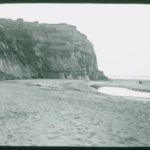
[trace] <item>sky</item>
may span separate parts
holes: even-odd
[[[84,33],[94,46],[94,48],[97,58],[98,68],[103,71],[106,76],[110,77],[114,77],[116,76],[121,77],[150,76],[150,12],[150,5],[138,4],[0,4],[0,18],[9,18],[13,19],[22,18],[26,21],[39,21],[39,23],[65,23],[75,25],[80,32]]]

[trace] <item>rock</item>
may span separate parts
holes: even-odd
[[[69,25],[64,23],[60,24],[40,24],[37,22],[24,22],[23,19],[12,20],[10,19],[0,19],[0,71],[4,74],[17,78],[58,78],[81,79],[89,79],[94,80],[107,79],[103,73],[103,72],[98,70],[96,58],[94,51],[93,46],[86,36],[78,31],[75,26]]]

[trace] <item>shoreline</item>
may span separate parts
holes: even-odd
[[[135,91],[150,93],[150,80],[140,80],[144,82],[141,84],[139,84],[138,85],[137,80],[134,80],[130,79],[128,80],[116,80],[106,81],[104,84],[104,81],[97,82],[93,83],[90,84],[91,87],[97,90],[98,89],[101,87],[114,87],[125,88]],[[144,83],[145,82],[148,82],[149,86],[145,86]],[[133,82],[137,82],[136,83],[132,83],[134,84],[132,85],[129,84]]]

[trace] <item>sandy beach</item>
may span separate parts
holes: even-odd
[[[107,95],[100,93],[95,89],[89,85],[103,86],[107,85],[131,87],[140,90],[150,90],[150,82],[148,81],[139,86],[137,81],[130,81],[126,82],[116,81],[108,81],[98,82],[74,80],[58,80],[38,79],[36,80],[20,80],[0,81],[0,88],[0,145],[23,146],[150,146],[150,101],[140,100],[136,100],[136,98],[113,96]]]

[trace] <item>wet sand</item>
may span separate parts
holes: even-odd
[[[66,80],[41,80],[26,80],[0,81],[0,145],[39,146],[150,146],[150,101],[140,101],[135,98],[125,97],[111,96],[100,93],[95,89],[89,86],[92,84],[101,85],[115,84],[119,85],[118,81],[113,83],[105,81],[101,82]],[[129,87],[133,86],[137,88],[136,84],[128,82]],[[145,84],[145,89],[148,90],[149,84]],[[140,88],[144,91],[144,85]],[[127,82],[125,82],[124,86],[127,86]],[[119,86],[123,86],[122,82]]]

